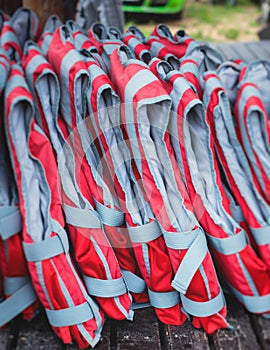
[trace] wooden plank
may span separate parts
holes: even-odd
[[[188,349],[197,350],[206,350],[210,349],[208,338],[205,332],[196,329],[189,323],[185,323],[184,325],[179,327],[177,326],[165,325],[166,329],[167,347],[168,350]]]
[[[6,349],[8,345],[8,343],[15,337],[11,334],[10,333],[10,326],[5,326],[5,327],[0,329],[0,349]]]
[[[117,322],[117,344],[112,344],[111,340],[111,347],[117,348],[117,350],[129,350],[131,349],[136,350],[140,349],[155,350],[161,350],[161,345],[159,337],[159,331],[158,322],[155,314],[152,308],[147,308],[141,309],[135,311],[134,322],[126,321]]]
[[[270,319],[266,319],[262,317],[254,315],[250,315],[251,321],[252,324],[256,334],[258,341],[261,346],[262,350],[266,350],[270,349]]]
[[[249,47],[253,52],[256,51],[259,53],[261,59],[263,59],[270,60],[270,41],[259,41],[257,42],[250,42],[248,45]]]
[[[224,329],[220,330],[214,334],[211,338],[213,345],[214,349],[225,349],[243,350],[241,349],[250,350],[257,350],[261,349],[250,321],[248,313],[244,309],[235,299],[232,295],[228,295],[226,299],[227,299],[228,311],[228,315],[227,319],[230,324],[233,328],[232,330]]]
[[[29,322],[24,322],[20,330],[16,349],[19,350],[63,350],[64,346],[60,339],[55,336],[52,330],[47,321],[46,317],[42,311],[41,313],[34,318],[34,319]]]

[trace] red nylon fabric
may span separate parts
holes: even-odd
[[[78,58],[71,67],[63,67],[63,61],[66,55],[70,54],[77,55],[72,42],[63,40],[63,33],[61,27],[56,30],[53,36],[48,51],[48,59],[54,68],[60,80],[67,78],[62,75],[65,70],[69,75],[69,85],[67,91],[62,85],[61,95],[69,93],[70,99],[71,120],[69,125],[64,121],[65,115],[63,115],[64,111],[62,109],[62,117],[59,118],[59,125],[66,141],[74,151],[75,167],[75,175],[78,185],[83,195],[93,207],[95,198],[99,203],[104,204],[103,199],[102,189],[96,182],[92,170],[87,161],[83,147],[81,143],[80,134],[77,128],[78,117],[76,109],[75,82],[76,76],[82,72],[87,73],[86,66],[77,53]],[[75,251],[76,260],[85,275],[104,280],[121,278],[121,274],[118,262],[112,248],[105,235],[102,229],[79,228],[69,224],[69,231]],[[108,316],[117,319],[125,319],[131,306],[131,298],[127,292],[117,297],[120,303],[125,312],[119,307],[114,297],[95,297]],[[74,203],[64,193],[64,203],[74,207]],[[117,231],[113,228],[107,229],[110,235],[117,236]],[[100,256],[95,246],[94,240],[96,241],[101,252],[102,256]],[[104,257],[111,277],[109,277],[103,262]]]
[[[182,39],[181,41],[175,41],[169,29],[166,25],[162,24],[157,24],[152,31],[151,35],[159,38],[159,40],[166,48],[167,46],[168,51],[176,56],[176,57],[181,58],[185,55],[188,46],[190,42],[194,41],[194,39],[190,37],[185,35]]]
[[[85,302],[86,293],[82,287],[82,283],[79,278],[68,254],[62,253],[61,254],[41,262],[40,269],[38,264],[34,262],[27,262],[33,283],[40,300],[46,309],[52,308],[57,310],[69,307],[66,297],[58,276],[61,275],[61,280],[68,292],[69,296],[75,305],[79,305]],[[34,121],[32,121],[30,127],[28,140],[29,152],[30,157],[39,161],[39,163],[43,170],[44,179],[49,187],[51,199],[49,207],[49,216],[54,219],[63,227],[64,225],[64,219],[62,211],[62,203],[59,194],[59,180],[57,167],[51,146],[45,135],[36,129]],[[8,125],[8,137],[10,145],[10,149],[15,167],[16,179],[18,184],[20,203],[20,209],[22,214],[23,230],[23,238],[25,243],[32,243],[33,241],[27,226],[27,208],[25,204],[25,199],[23,191],[23,177],[21,167],[11,131],[12,106],[17,96],[24,99],[28,106],[31,106],[32,98],[29,91],[23,86],[18,86],[10,92],[6,99],[6,125]],[[88,346],[88,342],[84,337],[76,325],[72,326],[60,327],[53,327],[56,334],[62,339],[64,343],[70,343],[72,339],[77,340],[78,346],[82,348]],[[98,326],[94,318],[83,323],[82,325],[88,334],[94,339],[96,336],[95,332]],[[15,76],[23,78],[22,71],[15,66],[11,68],[10,79]],[[40,280],[40,273],[42,273],[44,280],[42,284]],[[54,236],[56,232],[51,232],[50,237]],[[100,316],[102,321],[103,316],[101,312]],[[46,292],[43,288],[46,287]]]

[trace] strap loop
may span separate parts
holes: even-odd
[[[180,249],[180,250],[189,248],[198,235],[200,228],[191,231],[183,232],[163,232],[164,237],[167,247],[173,249]]]
[[[130,271],[125,270],[121,269],[122,274],[125,282],[129,291],[135,293],[139,293],[137,294],[144,292],[146,288],[146,284],[144,280],[135,274]]]
[[[0,209],[0,237],[4,240],[5,240],[11,237],[22,230],[22,226],[21,215],[19,208],[15,206],[1,206]]]
[[[189,299],[182,294],[180,294],[184,310],[189,314],[194,316],[201,317],[207,317],[219,312],[222,309],[225,304],[224,297],[222,292],[220,289],[220,293],[214,298],[208,301],[204,302],[199,302]]]
[[[10,321],[32,304],[37,300],[37,297],[35,292],[31,283],[29,282],[17,291],[10,297],[1,303],[0,304],[0,327],[1,327]]]
[[[89,320],[93,318],[93,313],[91,307],[88,302],[83,303],[77,306],[73,306],[68,308],[57,310],[55,310],[45,309],[49,322],[52,326],[57,327],[62,327],[80,324]]]
[[[63,207],[67,223],[77,227],[98,229],[102,227],[99,217],[96,215],[94,210],[78,208],[76,207],[72,207],[66,204],[63,204]]]
[[[155,220],[146,224],[140,226],[132,227],[128,227],[128,230],[130,238],[133,243],[147,243],[152,241],[162,235],[162,233],[158,224]]]
[[[230,285],[229,286],[235,296],[246,308],[249,312],[254,313],[269,313],[270,309],[270,294],[264,295],[251,296],[245,295],[241,293],[235,289]]]
[[[188,250],[183,259],[179,267],[171,284],[176,290],[183,294],[185,294],[192,279],[194,275],[202,263],[208,251],[206,239],[204,234],[201,228],[199,228],[193,231],[197,232],[196,233],[196,237],[193,241],[190,246],[184,248]]]
[[[69,250],[69,244],[67,235],[65,230],[56,221],[52,221],[52,229],[56,234],[55,236],[46,238],[46,239],[39,242],[27,243],[23,241],[23,247],[24,251],[27,261],[32,262],[42,261],[59,255],[63,253],[67,254]]]
[[[238,253],[244,249],[247,245],[247,239],[246,234],[244,230],[241,230],[238,234],[224,238],[219,238],[211,236],[212,235],[207,234],[207,237],[209,240],[214,249],[221,253],[225,255],[229,255]]]
[[[258,246],[267,245],[265,244],[270,244],[270,226],[264,226],[266,227],[256,228],[250,228],[251,232],[252,232],[252,236],[253,236]]]
[[[115,279],[106,280],[94,278],[84,275],[83,277],[87,290],[89,293],[91,295],[104,298],[115,297],[125,294],[127,291],[126,286],[122,277]]]
[[[148,291],[150,302],[151,305],[156,308],[161,308],[161,309],[165,308],[169,308],[174,306],[178,304],[180,301],[179,293],[177,291],[163,292],[155,292],[151,290],[148,287]]]
[[[96,209],[100,216],[103,223],[104,224],[108,226],[119,227],[123,225],[125,221],[124,213],[115,209],[109,208],[99,202],[95,200],[96,208]]]

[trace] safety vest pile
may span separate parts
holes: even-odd
[[[100,337],[105,318],[132,320],[137,308],[152,306],[161,323],[180,325],[189,319],[195,327],[203,329],[209,334],[228,326],[223,286],[232,292],[248,311],[270,317],[270,155],[269,102],[266,97],[270,68],[269,62],[260,61],[247,65],[239,60],[224,62],[221,56],[206,43],[199,43],[180,30],[173,36],[167,25],[156,25],[148,39],[134,25],[123,35],[115,28],[95,23],[85,35],[76,23],[70,20],[64,25],[56,16],[50,16],[41,34],[36,15],[29,10],[19,9],[11,18],[0,12],[0,89],[2,109],[0,123],[0,327],[21,313],[26,320],[34,317],[40,302],[54,331],[66,344],[75,341],[80,348],[95,346]]]

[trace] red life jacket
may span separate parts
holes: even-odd
[[[69,252],[69,246],[67,234],[64,228],[64,219],[61,200],[59,193],[59,179],[57,167],[52,149],[49,140],[41,129],[33,120],[34,113],[33,100],[26,83],[22,69],[18,65],[13,64],[11,70],[5,91],[6,132],[11,156],[19,192],[20,206],[22,222],[23,246],[34,287],[44,307],[49,321],[55,332],[65,343],[70,343],[74,338],[80,347],[84,347],[88,344],[94,346],[98,340],[103,322],[103,315],[94,301],[89,297],[75,268]]]
[[[158,37],[160,42],[166,47],[170,53],[174,55],[178,58],[182,58],[186,53],[188,47],[190,43],[194,41],[194,39],[189,36],[184,32],[182,34],[184,35],[180,36],[180,31],[177,36],[174,38],[168,27],[164,24],[159,24],[154,27],[154,28],[151,34],[153,36]]]
[[[170,106],[170,100],[166,92],[162,89],[157,80],[146,65],[140,61],[134,59],[127,46],[122,46],[114,51],[111,57],[111,72],[112,80],[116,88],[122,103],[122,120],[125,140],[130,149],[134,162],[133,166],[136,167],[136,181],[141,181],[143,185],[142,189],[145,200],[148,200],[154,215],[163,224],[164,230],[168,231],[173,230],[170,221],[168,212],[164,210],[165,204],[164,199],[161,194],[159,186],[154,178],[150,168],[149,163],[144,153],[142,142],[143,136],[139,134],[138,127],[142,122],[139,118],[141,117],[140,104],[142,102],[143,109],[150,108],[154,111],[156,102],[164,103],[166,106]],[[147,248],[146,253],[155,255],[155,258],[149,259],[149,264],[148,271],[151,271],[151,276],[162,276],[164,277],[151,286],[156,290],[148,289],[150,302],[154,307],[159,319],[166,323],[181,324],[186,320],[186,315],[180,309],[180,300],[178,292],[172,289],[170,285],[173,278],[171,266],[162,232],[155,221],[151,221],[147,224],[154,227],[153,232],[149,227],[149,232],[141,228],[141,235],[139,227],[134,228],[130,226],[129,233],[132,243],[147,243]],[[160,124],[165,122],[160,118]],[[149,128],[145,126],[145,131]],[[153,251],[149,250],[152,246]],[[166,194],[163,188],[163,194]],[[158,262],[162,263],[162,267]]]
[[[133,53],[136,58],[146,63],[147,64],[150,62],[151,58],[151,54],[146,44],[140,40],[138,38],[133,32],[128,29],[126,33],[122,36],[122,40],[124,44],[128,46]]]
[[[269,209],[263,202],[251,181],[251,176],[249,166],[235,133],[233,121],[230,111],[229,101],[218,77],[215,73],[209,72],[205,77],[205,83],[204,102],[207,113],[207,122],[211,130],[210,134],[213,139],[214,146],[231,191],[241,209],[239,214],[243,214],[252,232],[252,227],[257,227],[263,221],[264,211],[269,213]],[[270,309],[270,275],[266,264],[257,256],[251,245],[246,239],[241,242],[241,234],[243,237],[243,232],[239,232],[234,238],[234,245],[236,249],[238,245],[238,270],[233,262],[233,267],[234,273],[241,273],[243,277],[241,284],[236,282],[241,279],[234,277],[235,286],[228,280],[229,285],[240,302],[243,303],[248,310],[255,313],[269,313]],[[244,219],[239,217],[236,206],[226,210],[244,227],[243,223]],[[227,263],[225,269],[229,272]],[[228,257],[232,260],[232,254]],[[251,222],[255,226],[250,226]]]
[[[216,276],[214,267],[208,251],[203,249],[205,244],[201,241],[198,247],[194,249],[195,242],[203,237],[204,233],[199,226],[198,222],[193,213],[193,206],[188,193],[184,176],[184,171],[182,168],[182,175],[179,165],[177,164],[173,146],[177,145],[174,149],[180,148],[178,145],[180,140],[176,137],[176,133],[171,134],[167,129],[166,140],[166,147],[170,157],[172,170],[170,172],[174,177],[177,184],[177,189],[181,196],[183,202],[181,212],[178,208],[179,218],[179,223],[181,230],[178,234],[178,244],[184,240],[184,237],[191,237],[196,231],[201,230],[201,237],[199,234],[190,246],[186,246],[182,245],[181,254],[185,253],[193,260],[194,276],[190,275],[191,281],[190,285],[184,297],[181,294],[181,297],[185,310],[193,316],[193,323],[195,327],[203,327],[207,333],[213,333],[216,329],[228,326],[225,320],[226,310],[223,299],[223,295]],[[188,85],[183,75],[173,70],[166,62],[155,59],[150,63],[150,68],[160,80],[168,93],[172,99],[173,112],[170,119],[171,129],[177,130],[177,124],[179,117],[177,114],[177,109],[179,105],[179,99],[186,97],[179,94],[179,85]],[[185,268],[186,261],[180,256],[180,261],[179,270],[183,269],[182,278],[178,279],[182,282]],[[188,261],[189,271],[192,265]],[[166,162],[163,159],[162,163]],[[180,288],[180,293],[183,292]],[[187,216],[190,218],[188,221]]]
[[[256,178],[254,191],[258,192],[256,212],[253,202],[251,207],[253,214],[246,217],[245,212],[244,214],[249,225],[250,230],[257,246],[261,257],[268,267],[270,272],[270,224],[269,220],[270,208],[270,198],[269,164],[270,155],[269,148],[270,134],[268,117],[258,89],[255,85],[244,78],[239,84],[237,96],[237,101],[235,107],[235,114],[237,134],[248,160],[253,173],[253,178]]]
[[[105,182],[97,172],[95,155],[88,143],[84,150],[85,139],[87,143],[87,131],[83,123],[86,110],[86,95],[89,84],[89,78],[86,66],[81,57],[72,44],[72,38],[66,26],[61,26],[54,33],[50,44],[47,56],[59,78],[61,95],[60,102],[61,119],[58,119],[58,125],[64,138],[63,156],[71,158],[74,163],[69,169],[73,184],[72,195],[66,181],[63,169],[60,173],[64,191],[64,209],[77,261],[83,274],[89,293],[95,296],[102,308],[110,317],[118,319],[132,318],[131,299],[123,279],[117,259],[104,230],[115,230],[124,223],[124,216],[119,210],[119,205],[116,200],[116,196],[110,190]],[[89,219],[91,214],[94,220],[92,227]],[[117,223],[113,223],[114,215],[117,219]],[[81,213],[80,219],[75,213]],[[107,222],[112,215],[111,223]]]
[[[1,172],[0,195],[0,277],[0,294],[1,298],[0,309],[0,327],[14,318],[22,311],[23,319],[31,319],[38,305],[35,301],[37,297],[35,293],[30,279],[26,261],[23,251],[21,233],[22,226],[17,189],[8,152],[4,130],[4,113],[2,112],[0,118],[0,166]],[[1,105],[3,105],[2,96],[2,91],[6,83],[9,72],[10,66],[8,58],[4,51],[1,48],[0,59],[0,64],[1,76],[0,83]]]

